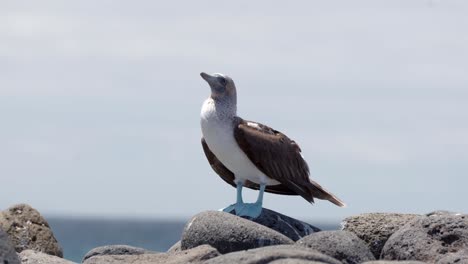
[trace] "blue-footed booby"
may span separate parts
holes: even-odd
[[[327,200],[341,207],[346,206],[342,201],[309,178],[309,167],[301,154],[301,150],[297,143],[282,133],[258,122],[246,121],[237,115],[237,102],[236,87],[232,79],[225,75],[217,73],[212,75],[202,72],[201,76],[209,85],[211,89],[211,96],[204,101],[201,111],[201,123],[202,137],[201,142],[206,156],[213,170],[225,181],[237,189],[237,202],[222,210],[228,212],[235,210],[236,215],[256,218],[261,214],[264,191],[277,194],[288,195],[299,195],[309,202],[314,204],[314,198]],[[244,203],[242,197],[242,187],[259,190],[258,200],[254,203]]]

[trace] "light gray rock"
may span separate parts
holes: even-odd
[[[310,264],[315,263],[338,264],[342,263],[331,257],[316,251],[292,245],[280,245],[278,246],[270,246],[244,251],[235,252],[227,254],[209,260],[204,264],[223,264],[228,263],[251,264],[269,264],[304,263],[308,263]]]
[[[421,217],[412,221],[398,230],[389,238],[382,251],[381,259],[390,260],[417,260],[432,263],[434,263],[444,258],[449,253],[456,253],[467,249],[468,245],[468,217],[464,215],[439,214]]]
[[[273,245],[288,244],[293,244],[293,241],[287,237],[269,228],[246,219],[241,218],[227,213],[215,211],[207,211],[196,215],[188,222],[182,234],[181,245],[182,250],[193,248],[205,244],[211,245],[223,254],[231,252]]]
[[[356,264],[368,261],[375,260],[375,258],[370,250],[365,243],[353,233],[346,231],[322,231],[303,238],[296,242],[296,245],[306,247],[317,251],[332,257],[346,264]]]
[[[181,246],[181,241],[178,241],[167,250],[167,253],[170,253],[182,251]]]
[[[47,254],[41,252],[37,252],[32,250],[24,250],[19,254],[21,261],[22,264],[77,264],[74,262],[72,262],[59,257]]]
[[[28,249],[46,253],[52,255],[63,257],[63,251],[53,234],[46,220],[41,216],[39,212],[28,205],[24,204],[20,204],[11,207],[8,209],[0,213],[0,227],[8,234],[15,249],[18,252]]]
[[[362,263],[365,264],[426,264],[426,262],[424,262],[413,260],[400,260],[402,261],[394,260],[376,260],[374,261],[369,261]]]
[[[376,259],[380,257],[382,249],[390,236],[407,223],[420,216],[421,215],[409,214],[383,213],[368,213],[349,217],[343,220],[343,230],[352,232],[365,242],[368,246]]]
[[[220,255],[218,251],[212,247],[208,245],[203,245],[189,250],[171,253],[158,253],[152,254],[130,255],[109,255],[95,256],[87,259],[83,264],[121,264],[125,263],[140,264],[175,264],[198,263],[205,263],[203,262],[210,259]]]
[[[468,264],[468,245],[466,250],[462,250],[455,253],[449,253],[444,256],[437,261],[437,264],[454,264],[452,263],[461,264]]]
[[[139,255],[143,254],[158,253],[156,252],[150,251],[145,249],[126,245],[106,245],[108,246],[103,246],[95,248],[91,250],[84,256],[83,261],[83,262],[87,259],[95,256],[110,255]]]
[[[3,264],[18,264],[21,262],[20,261],[16,252],[7,234],[0,228],[0,263]]]
[[[263,208],[260,216],[254,219],[251,219],[247,217],[243,217],[252,221],[272,229],[284,235],[294,241],[296,241],[303,237],[304,237],[313,233],[321,231],[320,229],[307,223],[301,221],[287,216],[271,210]],[[234,212],[230,213],[234,215]]]

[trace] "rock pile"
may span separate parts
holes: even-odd
[[[260,217],[253,221],[222,212],[212,211],[203,212],[194,216],[186,225],[180,241],[166,252],[156,252],[124,245],[113,245],[96,248],[87,253],[83,258],[83,264],[110,264],[131,263],[136,264],[165,263],[169,264],[190,263],[215,264],[219,263],[278,264],[316,264],[320,263],[333,264],[355,264],[359,263],[376,264],[398,263],[403,264],[433,263],[442,264],[454,263],[461,264],[468,264],[468,216],[444,211],[437,211],[426,215],[373,213],[349,217],[344,220],[342,230],[330,231],[322,231],[308,224],[280,214],[270,210],[264,209]],[[26,205],[16,205],[0,213],[0,264],[15,264],[19,263],[36,264],[42,263],[61,264],[74,264],[62,258],[62,251],[45,220],[36,210]]]

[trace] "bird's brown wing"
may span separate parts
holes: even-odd
[[[211,166],[216,173],[227,183],[236,188],[236,185],[234,181],[235,177],[233,173],[221,163],[214,154],[209,148],[203,137],[201,141],[204,152]],[[267,192],[278,194],[287,195],[298,195],[285,186],[281,184],[277,185],[267,186],[265,190]],[[259,185],[250,181],[245,181],[244,186],[251,189],[257,190],[259,189]]]
[[[243,120],[239,117],[236,121],[234,136],[238,144],[255,166],[267,176],[279,182],[293,192],[301,196],[312,204],[314,201],[313,197],[327,200],[339,206],[344,206],[344,203],[323,188],[317,183],[309,179],[309,169],[307,164],[300,154],[301,150],[295,142],[282,133],[262,124]]]

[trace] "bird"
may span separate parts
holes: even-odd
[[[336,205],[342,207],[346,206],[344,202],[311,179],[308,165],[301,153],[301,149],[296,142],[277,130],[257,122],[245,120],[237,115],[237,93],[235,83],[229,76],[220,73],[208,74],[203,71],[200,75],[208,84],[211,91],[210,96],[203,102],[200,121],[202,134],[201,143],[206,157],[213,170],[226,182],[237,189],[236,202],[221,211],[234,213],[239,216],[255,219],[261,214],[263,206],[263,196],[265,192],[283,195],[299,195],[313,205],[314,198],[327,200]],[[242,187],[259,190],[258,199],[253,203],[244,203],[242,196]]]

